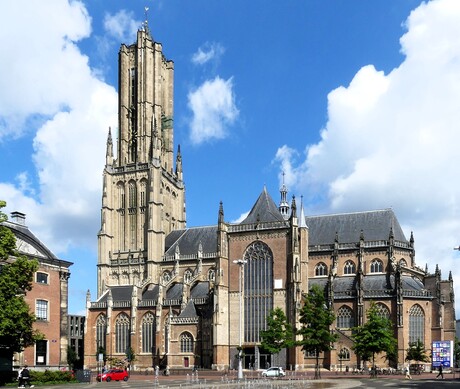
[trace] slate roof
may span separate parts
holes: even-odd
[[[190,300],[186,306],[179,315],[178,317],[183,318],[193,318],[198,317],[195,307],[194,303]]]
[[[165,256],[173,256],[175,253],[176,247],[179,246],[180,255],[191,255],[199,253],[198,252],[199,245],[201,242],[203,253],[215,253],[217,250],[217,226],[209,226],[205,227],[196,227],[173,231],[165,238]]]
[[[209,282],[199,282],[192,288],[190,292],[190,296],[192,299],[195,298],[203,298],[208,296],[209,292]]]
[[[175,284],[167,290],[165,298],[168,299],[180,299],[182,298],[183,290],[183,284],[181,283],[177,283]]]
[[[131,285],[126,285],[122,286],[114,286],[110,287],[111,292],[113,301],[127,301],[131,300],[133,290],[133,286]],[[99,298],[98,302],[107,302],[108,290]]]
[[[265,187],[264,188],[248,215],[240,224],[248,224],[260,222],[275,222],[279,221],[283,222],[285,221],[279,210],[277,206],[267,191]]]
[[[407,242],[401,227],[392,209],[381,210],[351,213],[336,214],[306,217],[306,222],[309,229],[309,245],[313,245],[330,244],[334,242],[337,232],[339,243],[350,243],[359,242],[361,231],[363,231],[365,241],[388,240],[391,228],[393,229],[394,237],[397,241]]]
[[[159,286],[154,284],[149,284],[142,294],[142,300],[154,300],[158,299],[159,293]]]

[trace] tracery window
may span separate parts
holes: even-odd
[[[399,265],[402,267],[407,267],[407,263],[405,259],[401,259],[399,262]]]
[[[115,324],[115,328],[116,346],[115,344],[116,353],[125,353],[130,345],[130,320],[128,316],[124,313],[120,313],[117,318]]]
[[[425,316],[424,312],[422,308],[419,304],[414,304],[411,308],[409,312],[409,344],[416,342],[419,340],[423,343],[425,343],[424,338],[424,332]]]
[[[163,281],[164,283],[168,283],[171,279],[171,273],[169,271],[165,271],[162,276]]]
[[[376,306],[376,311],[378,316],[388,319],[390,319],[390,311],[386,305],[381,303],[377,303]]]
[[[186,269],[188,270],[185,270],[184,275],[184,280],[187,284],[188,283],[191,281],[193,274],[191,270],[190,269]]]
[[[315,276],[327,276],[327,266],[323,263],[321,262],[315,266]]]
[[[383,263],[382,261],[378,259],[374,259],[371,263],[370,268],[370,273],[382,273],[383,271]]]
[[[243,258],[246,262],[242,271],[244,271],[244,342],[256,343],[260,342],[260,332],[266,329],[266,319],[268,315],[273,308],[273,255],[268,245],[260,241],[255,241],[248,246]]]
[[[185,332],[180,335],[180,351],[183,353],[192,353],[193,351],[193,338],[191,334],[187,332]]]
[[[102,314],[100,315],[99,315],[96,321],[96,343],[98,348],[100,347],[106,350],[106,339],[107,325],[106,316]]]
[[[342,360],[350,360],[350,350],[348,348],[344,347],[342,347],[339,352],[339,358]]]
[[[154,316],[150,311],[143,316],[142,321],[142,353],[149,353],[154,351],[155,333],[155,318]]]
[[[350,328],[354,327],[354,321],[353,312],[351,308],[347,306],[344,305],[338,309],[337,314],[337,328]]]
[[[355,274],[356,272],[356,268],[354,262],[350,260],[349,260],[345,262],[344,269],[344,274],[346,275]]]
[[[215,280],[215,270],[216,269],[212,268],[210,270],[209,268],[208,275],[208,280],[212,282],[216,281]]]

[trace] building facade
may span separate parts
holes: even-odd
[[[351,327],[364,323],[370,302],[377,303],[381,314],[391,318],[398,343],[398,361],[402,364],[410,341],[421,339],[428,348],[432,340],[453,340],[455,335],[454,295],[452,277],[443,281],[438,267],[432,274],[416,265],[414,238],[407,240],[393,211],[387,210],[320,216],[305,216],[302,203],[298,208],[294,198],[288,203],[286,186],[282,185],[278,206],[264,187],[245,220],[239,223],[225,222],[223,203],[216,207],[216,226],[186,228],[185,193],[180,146],[174,156],[173,103],[173,63],[165,58],[161,44],[154,41],[146,25],[138,32],[136,42],[129,46],[122,45],[119,54],[119,119],[117,155],[114,159],[112,135],[109,129],[103,178],[101,226],[98,236],[97,295],[94,302],[88,292],[85,343],[85,367],[97,368],[96,350],[103,350],[106,356],[130,363],[132,368],[144,369],[155,366],[175,368],[187,368],[196,365],[206,368],[231,369],[236,367],[239,343],[244,347],[244,367],[263,368],[274,362],[274,357],[260,347],[260,331],[266,328],[266,317],[274,307],[281,307],[293,325],[298,328],[303,298],[312,284],[320,284],[337,317],[332,329],[340,335],[332,351],[320,357],[325,367],[334,368],[340,364],[351,366],[362,364],[352,352]],[[289,368],[303,369],[313,364],[314,356],[304,354],[299,346],[279,353],[276,363]]]
[[[17,251],[22,255],[38,261],[39,267],[34,276],[31,290],[27,292],[25,299],[36,318],[34,329],[39,330],[45,337],[41,340],[37,341],[35,345],[27,348],[22,352],[14,356],[13,367],[18,368],[26,364],[33,369],[39,370],[63,368],[67,367],[68,324],[67,320],[68,308],[68,282],[70,275],[69,269],[72,263],[58,258],[30,231],[25,222],[25,214],[18,212],[13,212],[10,219],[2,224],[11,229],[16,238]]]

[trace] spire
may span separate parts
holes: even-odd
[[[218,222],[220,223],[224,222],[224,212],[223,205],[222,201],[220,201],[218,217]]]
[[[111,131],[111,127],[109,127],[106,149],[106,165],[108,166],[113,164],[113,145]]]
[[[297,209],[296,204],[295,197],[293,194],[292,198],[291,207],[291,217],[296,217],[297,215]]]
[[[145,17],[144,18],[144,22],[142,24],[142,30],[146,32],[148,35],[149,36],[151,35],[150,32],[148,24],[148,15],[149,7],[145,7],[144,9],[144,13]]]
[[[303,204],[303,196],[301,196],[300,214],[300,218],[299,225],[300,228],[308,228],[307,223],[306,225],[306,221],[305,214]]]
[[[288,219],[289,215],[289,205],[287,201],[287,193],[288,191],[284,181],[285,175],[284,171],[282,174],[283,178],[282,179],[282,185],[280,189],[280,193],[281,197],[279,206],[279,210],[284,219]]]

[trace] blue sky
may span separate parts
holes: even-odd
[[[2,4],[0,42],[3,52],[0,68],[0,199],[7,200],[6,212],[19,211],[26,213],[28,226],[57,256],[75,263],[71,269],[69,304],[71,313],[83,313],[87,289],[96,297],[97,234],[100,225],[101,181],[108,127],[117,128],[117,56],[120,43],[133,44],[136,32],[145,19],[144,7],[148,6],[147,20],[154,39],[162,43],[165,55],[175,63],[175,143],[181,145],[186,189],[188,226],[213,225],[217,220],[219,201],[223,201],[226,221],[235,221],[248,212],[265,185],[277,203],[283,172],[290,195],[302,196],[307,215],[394,208],[407,237],[414,231],[417,264],[432,271],[438,263],[445,279],[451,269],[460,296],[460,253],[451,249],[460,244],[460,185],[458,178],[460,130],[460,2],[456,0],[417,1],[413,0],[252,0],[214,1],[152,0],[16,1]]]

